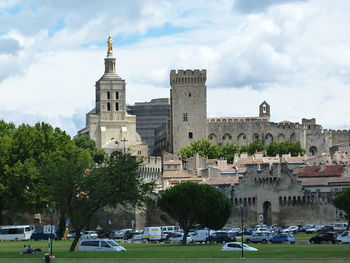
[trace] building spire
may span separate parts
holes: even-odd
[[[107,52],[107,57],[113,56],[113,41],[111,37],[112,36],[109,36],[107,42],[108,47]]]

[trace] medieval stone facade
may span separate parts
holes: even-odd
[[[232,195],[234,211],[231,220],[231,224],[235,225],[239,221],[241,205],[243,206],[244,219],[247,225],[254,225],[260,222],[270,225],[300,225],[309,223],[318,224],[327,224],[337,221],[337,210],[331,202],[337,192],[313,192],[302,186],[298,178],[288,166],[287,164],[273,164],[271,167],[269,164],[255,165],[247,165],[247,170],[245,174],[239,178],[239,182],[234,186]]]
[[[206,70],[172,70],[170,74],[171,94],[171,121],[168,127],[164,126],[163,129],[167,129],[171,132],[166,133],[170,138],[159,136],[165,134],[162,129],[158,129],[155,135],[158,145],[156,146],[157,152],[162,152],[158,147],[167,146],[164,150],[177,153],[181,147],[187,146],[193,141],[203,139],[207,139],[216,144],[233,143],[239,145],[247,145],[256,139],[260,139],[265,146],[273,142],[296,141],[300,142],[302,147],[307,150],[307,155],[317,155],[323,152],[329,153],[331,147],[342,145],[350,146],[350,130],[328,130],[316,123],[316,119],[307,119],[303,118],[301,123],[285,121],[277,123],[269,121],[271,117],[270,106],[265,100],[259,106],[259,116],[255,117],[206,117]]]

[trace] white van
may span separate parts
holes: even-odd
[[[337,236],[337,241],[344,243],[350,243],[350,230],[346,230],[348,231],[345,231],[341,234]]]
[[[192,239],[192,242],[198,242],[203,243],[201,242],[206,242],[207,238],[216,231],[206,229],[202,229],[200,230],[196,230],[193,232],[192,232],[189,234]]]
[[[9,225],[7,226],[0,226],[0,240],[28,240],[30,239],[33,232],[34,232],[35,228],[33,225]]]
[[[148,241],[161,241],[162,239],[162,231],[161,227],[146,227],[145,226],[144,231],[142,238],[143,241],[147,240]]]
[[[126,249],[125,248],[121,246],[113,240],[107,239],[99,239],[91,240],[93,239],[88,239],[86,240],[81,240],[79,246],[79,251],[126,251]]]

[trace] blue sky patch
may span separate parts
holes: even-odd
[[[48,36],[51,37],[57,32],[61,30],[66,27],[66,25],[63,18],[59,19],[57,23],[55,25],[48,29]]]
[[[122,33],[118,35],[114,36],[112,36],[114,42],[114,46],[118,47],[122,46],[131,45],[145,39],[149,38],[153,38],[171,35],[179,33],[185,32],[190,29],[187,28],[170,26],[172,25],[169,23],[167,23],[160,27],[155,28],[155,27],[151,28],[144,34],[143,35],[138,33],[126,34]],[[83,48],[87,48],[93,46],[97,46],[101,47],[106,45],[106,41],[97,41],[95,42],[88,42],[80,45],[79,47]]]

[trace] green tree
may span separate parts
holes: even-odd
[[[273,142],[267,146],[266,149],[267,156],[276,156],[278,153],[281,157],[281,155],[291,153],[292,156],[304,155],[306,151],[301,147],[300,142],[279,142],[281,143],[275,142]]]
[[[346,213],[348,220],[347,230],[349,230],[350,224],[350,188],[347,188],[345,189],[335,197],[333,201],[335,206],[339,209],[344,211]]]
[[[245,151],[248,152],[249,155],[252,155],[257,152],[263,151],[265,149],[261,141],[262,140],[257,139],[255,140],[247,146]]]
[[[171,217],[176,220],[184,231],[184,236],[182,242],[184,246],[190,229],[198,225],[212,229],[221,229],[226,223],[231,213],[231,204],[229,199],[225,197],[223,193],[216,189],[208,185],[189,182],[185,182],[168,189],[161,194],[158,200],[158,207],[165,212]]]
[[[190,146],[184,147],[179,150],[179,155],[184,159],[189,158],[193,156],[197,153],[201,156],[210,159],[217,159],[222,157],[225,158],[231,159],[233,160],[234,155],[238,150],[237,146],[236,146],[232,144],[228,144],[223,146],[219,146],[214,144],[207,140],[198,140],[200,141],[195,141],[190,144]]]
[[[93,140],[88,136],[84,135],[85,136],[80,136],[74,139],[73,140],[76,145],[81,148],[88,150],[93,159],[93,161],[98,164],[104,163],[103,162],[106,157],[106,154],[101,150],[97,150],[95,141]]]
[[[220,147],[220,150],[219,157],[222,157],[227,160],[227,162],[232,164],[235,154],[239,152],[239,147],[237,145],[233,144],[224,144],[224,145]]]
[[[114,207],[118,205],[129,205],[141,207],[150,201],[149,195],[152,191],[154,187],[154,183],[144,183],[138,171],[140,163],[128,153],[117,152],[113,154],[98,168],[93,167],[93,163],[90,155],[88,151],[76,146],[69,145],[64,150],[64,154],[60,153],[56,153],[52,156],[51,161],[45,168],[45,172],[49,175],[48,194],[51,195],[52,201],[61,214],[65,213],[69,218],[73,228],[78,233],[88,225],[91,218],[97,210],[105,206]],[[74,250],[79,239],[79,234],[73,241],[69,251],[74,251]]]
[[[186,158],[191,157],[195,154],[198,153],[200,156],[205,157],[209,159],[219,158],[219,147],[216,145],[212,143],[207,140],[198,140],[200,141],[195,141],[190,144],[189,148],[185,147],[185,154]],[[181,150],[183,149],[180,149],[180,154],[182,157],[182,152]],[[191,152],[191,156],[187,156],[190,154]]]
[[[58,128],[54,129],[49,124],[43,123],[38,123],[33,126],[23,124],[17,128],[12,124],[8,124],[1,120],[0,125],[0,219],[0,224],[2,221],[2,215],[5,210],[13,217],[19,216],[28,211],[31,212],[40,210],[47,205],[47,200],[46,196],[42,194],[42,187],[43,187],[41,175],[39,168],[48,160],[48,155],[71,141],[70,137]]]

